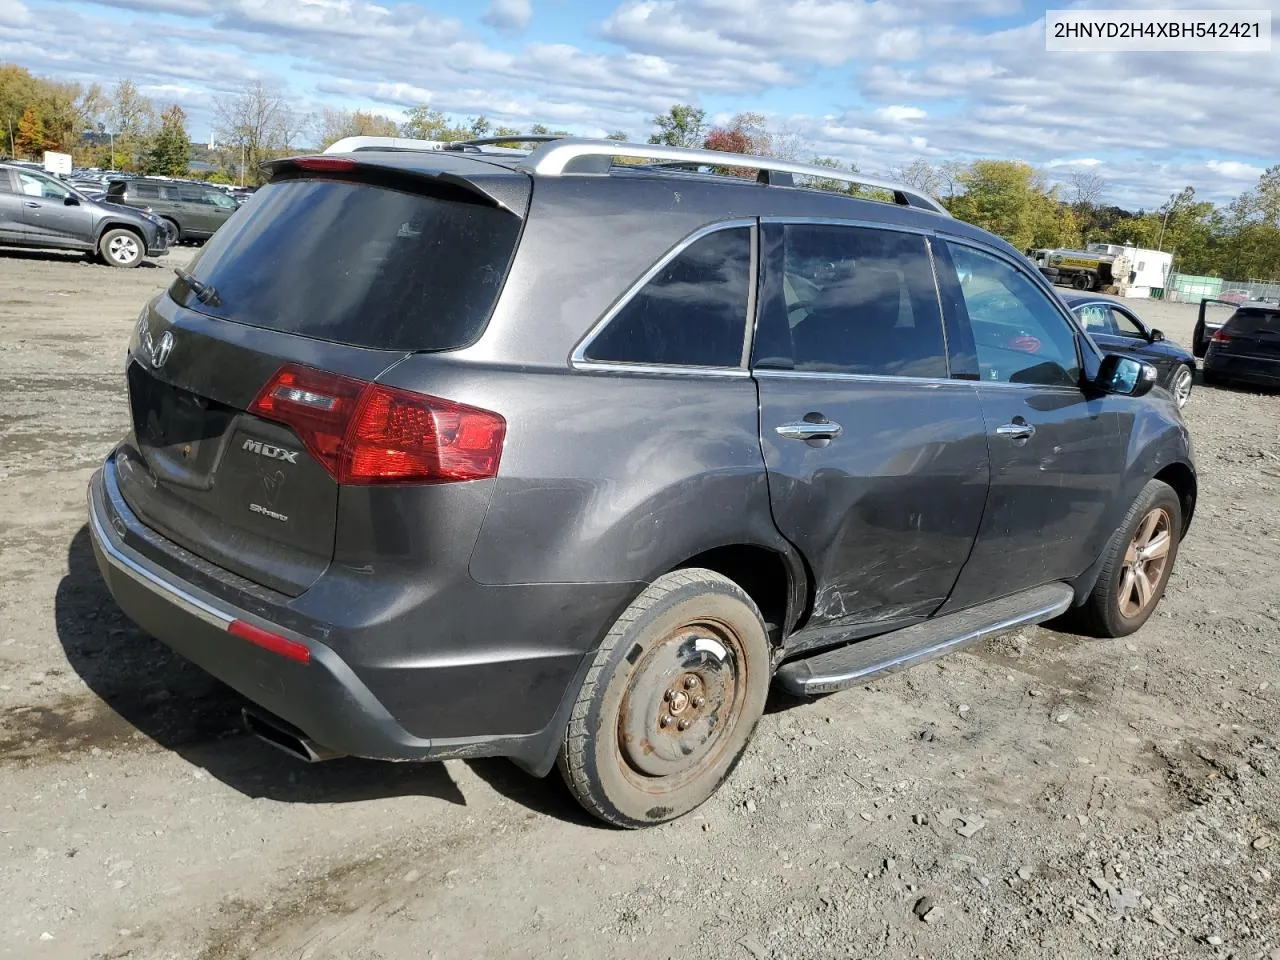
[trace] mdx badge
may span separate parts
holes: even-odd
[[[252,439],[246,439],[243,444],[242,449],[266,458],[282,460],[296,465],[299,451],[293,451]]]

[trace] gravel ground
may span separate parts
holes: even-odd
[[[1158,615],[1128,641],[1094,642],[1040,628],[1004,635],[966,653],[842,694],[803,703],[775,699],[747,756],[721,794],[683,822],[630,834],[588,822],[556,779],[532,780],[502,761],[413,766],[347,760],[297,765],[239,731],[235,697],[126,623],[102,588],[85,534],[84,483],[125,424],[122,351],[140,305],[190,253],[180,249],[158,266],[122,272],[60,255],[0,253],[0,704],[0,957],[382,960],[405,957],[886,958],[1280,957],[1280,396],[1198,387],[1187,410],[1202,471],[1199,512]],[[1140,311],[1172,338],[1188,343],[1195,314],[1189,305],[1149,304]]]

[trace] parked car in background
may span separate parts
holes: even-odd
[[[166,180],[155,178],[138,178],[127,180],[114,180],[107,186],[106,197],[109,202],[147,209],[171,224],[178,241],[204,240],[212,236],[238,208],[237,203],[216,186],[197,182]]]
[[[167,253],[171,240],[166,224],[158,218],[145,212],[95,200],[53,176],[26,166],[0,163],[0,245],[79,250],[96,253],[112,267],[136,267],[148,256],[156,257]]]
[[[1280,304],[1256,302],[1242,304],[1210,337],[1204,358],[1203,377],[1206,383],[1240,382],[1280,388]]]
[[[1261,297],[1244,299],[1216,297],[1218,298],[1203,298],[1200,303],[1197,322],[1193,334],[1192,352],[1196,358],[1202,358],[1206,356],[1212,337],[1233,314],[1221,309],[1225,307],[1235,309],[1247,306],[1253,308],[1265,310],[1280,307],[1280,298],[1270,297]]]
[[[1080,319],[1090,337],[1105,351],[1130,354],[1150,363],[1157,369],[1160,384],[1171,393],[1180,408],[1190,400],[1196,367],[1195,357],[1189,350],[1166,338],[1162,331],[1150,327],[1126,306],[1115,300],[1094,295],[1063,294],[1062,298]]]
[[[1196,505],[1196,475],[1186,426],[1137,355],[1102,351],[1037,271],[1004,240],[954,218],[920,189],[772,158],[601,140],[554,140],[527,154],[360,138],[358,148],[273,162],[271,181],[140,314],[127,354],[128,432],[89,483],[89,528],[100,569],[115,600],[142,628],[246,696],[251,731],[308,761],[343,754],[412,761],[506,755],[540,776],[556,767],[585,809],[614,825],[639,828],[694,810],[730,776],[762,715],[771,682],[799,697],[864,686],[871,677],[943,655],[989,634],[1068,615],[1080,630],[1113,638],[1137,631],[1156,610]],[[862,184],[894,198],[891,203],[792,186],[794,175]],[[759,181],[671,170],[668,162],[761,170]]]

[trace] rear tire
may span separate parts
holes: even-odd
[[[1162,597],[1176,559],[1182,527],[1181,504],[1176,492],[1164,482],[1152,479],[1143,487],[1109,544],[1099,577],[1087,601],[1069,615],[1070,626],[1090,635],[1109,638],[1126,636],[1136,631],[1150,618]]]
[[[115,228],[105,232],[99,241],[99,251],[104,261],[110,266],[120,268],[137,268],[145,257],[145,244],[140,235],[131,230],[123,228]]]
[[[714,793],[739,761],[765,706],[771,671],[770,647],[763,618],[752,599],[735,583],[712,571],[693,567],[661,576],[628,607],[602,642],[574,706],[558,760],[563,778],[584,809],[616,827],[638,828],[672,820],[694,810]]]
[[[1083,291],[1089,291],[1093,289],[1093,276],[1087,273],[1078,273],[1072,279],[1072,288]]]

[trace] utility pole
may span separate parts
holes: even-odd
[[[1162,221],[1157,246],[1157,251],[1162,250],[1162,243],[1165,230],[1169,217],[1176,208],[1179,199],[1182,194],[1172,194],[1170,200],[1166,207]]]
[[[114,148],[114,131],[108,131],[110,140],[110,170],[116,170]]]

